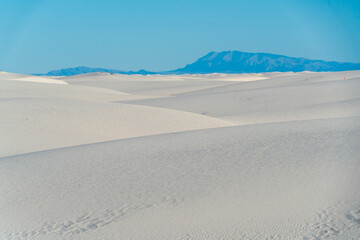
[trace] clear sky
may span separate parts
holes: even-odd
[[[226,0],[64,0],[0,0],[0,70],[21,73],[43,73],[55,69],[79,66],[103,67],[124,70],[133,70],[144,69],[152,71],[170,70],[182,67],[211,51],[236,50],[251,52],[266,52],[315,59],[360,62],[360,0],[354,0]]]

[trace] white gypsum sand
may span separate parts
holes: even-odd
[[[2,73],[0,84],[0,155],[0,239],[303,239],[356,239],[360,234],[360,193],[357,186],[360,181],[360,71],[329,73],[289,73],[141,76],[97,73],[58,78],[48,78],[49,82],[12,81],[13,74]],[[52,80],[62,81],[66,84],[51,84]]]
[[[68,84],[64,81],[50,78],[45,77],[28,75],[18,74],[11,73],[0,71],[0,81],[3,80],[17,81],[32,82],[44,83],[53,84]]]

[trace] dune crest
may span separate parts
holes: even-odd
[[[54,79],[48,77],[44,77],[28,75],[17,74],[5,72],[1,72],[0,70],[0,81],[3,80],[19,81],[32,82],[42,83],[53,84],[67,84],[65,81]]]

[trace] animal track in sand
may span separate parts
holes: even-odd
[[[356,209],[351,211],[347,214],[346,213],[346,218],[351,221],[356,222],[354,223],[360,224],[360,207],[359,205]]]
[[[349,211],[345,214],[338,209],[342,208],[343,203],[340,202],[334,206],[328,208],[318,213],[318,216],[315,224],[311,228],[311,233],[307,236],[303,237],[303,240],[312,240],[333,239],[342,238],[342,234],[347,232],[351,229],[356,231],[360,226],[360,205]],[[344,222],[344,219],[349,220]]]
[[[6,232],[6,239],[11,240],[20,240],[34,239],[41,236],[43,237],[51,235],[66,236],[72,236],[80,234],[89,231],[104,227],[119,220],[121,218],[132,213],[137,210],[150,208],[153,205],[140,205],[132,207],[125,207],[113,210],[107,210],[99,214],[95,214],[87,213],[76,218],[65,222],[59,223],[52,221],[48,221],[43,223],[38,229],[28,230],[24,230],[16,232]]]
[[[311,228],[311,235],[309,236],[305,236],[304,235],[303,240],[312,240],[331,239],[335,239],[342,231],[344,229],[343,226],[339,226],[335,223],[334,219],[337,214],[339,206],[341,206],[343,202],[339,202],[334,206],[327,208],[326,209],[319,212],[318,215],[316,222]]]

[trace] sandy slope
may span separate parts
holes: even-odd
[[[331,238],[346,236],[349,227],[353,231],[359,231],[357,208],[359,201],[358,183],[360,179],[359,149],[360,139],[360,118],[333,120],[316,120],[213,129],[161,135],[88,145],[4,158],[0,162],[1,189],[6,193],[1,197],[2,215],[0,226],[6,226],[7,235],[13,237],[17,234],[31,236],[37,239],[116,239],[116,236],[138,238],[178,239],[189,236],[195,239],[225,237],[242,237],[261,239],[272,236],[277,239],[300,239],[304,236],[327,236]]]
[[[360,101],[360,71],[351,73],[354,78],[350,78],[346,80],[340,78],[341,74],[337,73],[333,76],[326,73],[329,77],[327,78],[321,74],[306,74],[296,75],[292,77],[276,77],[272,79],[247,83],[237,83],[226,86],[213,88],[175,96],[166,98],[125,101],[130,103],[153,106],[175,109],[197,113],[232,121],[241,124],[247,124],[272,122],[298,120],[331,118],[352,116],[356,116],[360,115],[359,101]]]
[[[34,82],[42,83],[55,84],[68,84],[64,81],[55,79],[44,77],[43,77],[28,75],[17,74],[5,72],[0,71],[0,81],[5,80],[17,81]]]
[[[12,81],[13,74],[2,73],[0,84],[0,157],[0,239],[303,239],[357,239],[360,234],[360,194],[358,190],[360,179],[360,110],[360,71],[332,73],[273,73],[234,75],[130,76],[98,73],[62,78],[48,78],[49,82]],[[51,80],[62,81],[68,84],[52,84]]]
[[[2,80],[0,83],[0,99],[25,98],[36,98],[59,99],[71,99],[80,100],[101,101],[105,102],[144,98],[149,96],[132,95],[119,91],[108,89],[96,87],[86,86],[81,86],[53,84],[47,84],[35,82],[16,81],[8,80]]]
[[[5,99],[0,101],[0,131],[2,135],[0,139],[0,157],[50,149],[97,142],[180,131],[228,126],[232,125],[231,123],[202,115],[174,110],[150,107],[110,103],[105,103],[59,99],[49,99],[22,98],[18,99]]]
[[[91,73],[89,74],[77,75],[69,77],[60,78],[73,85],[93,86],[123,91],[128,93],[140,95],[161,96],[171,96],[177,94],[206,89],[216,87],[229,85],[233,82],[253,81],[267,79],[261,74],[207,74],[203,75],[199,74],[183,75],[127,75],[103,73]]]

